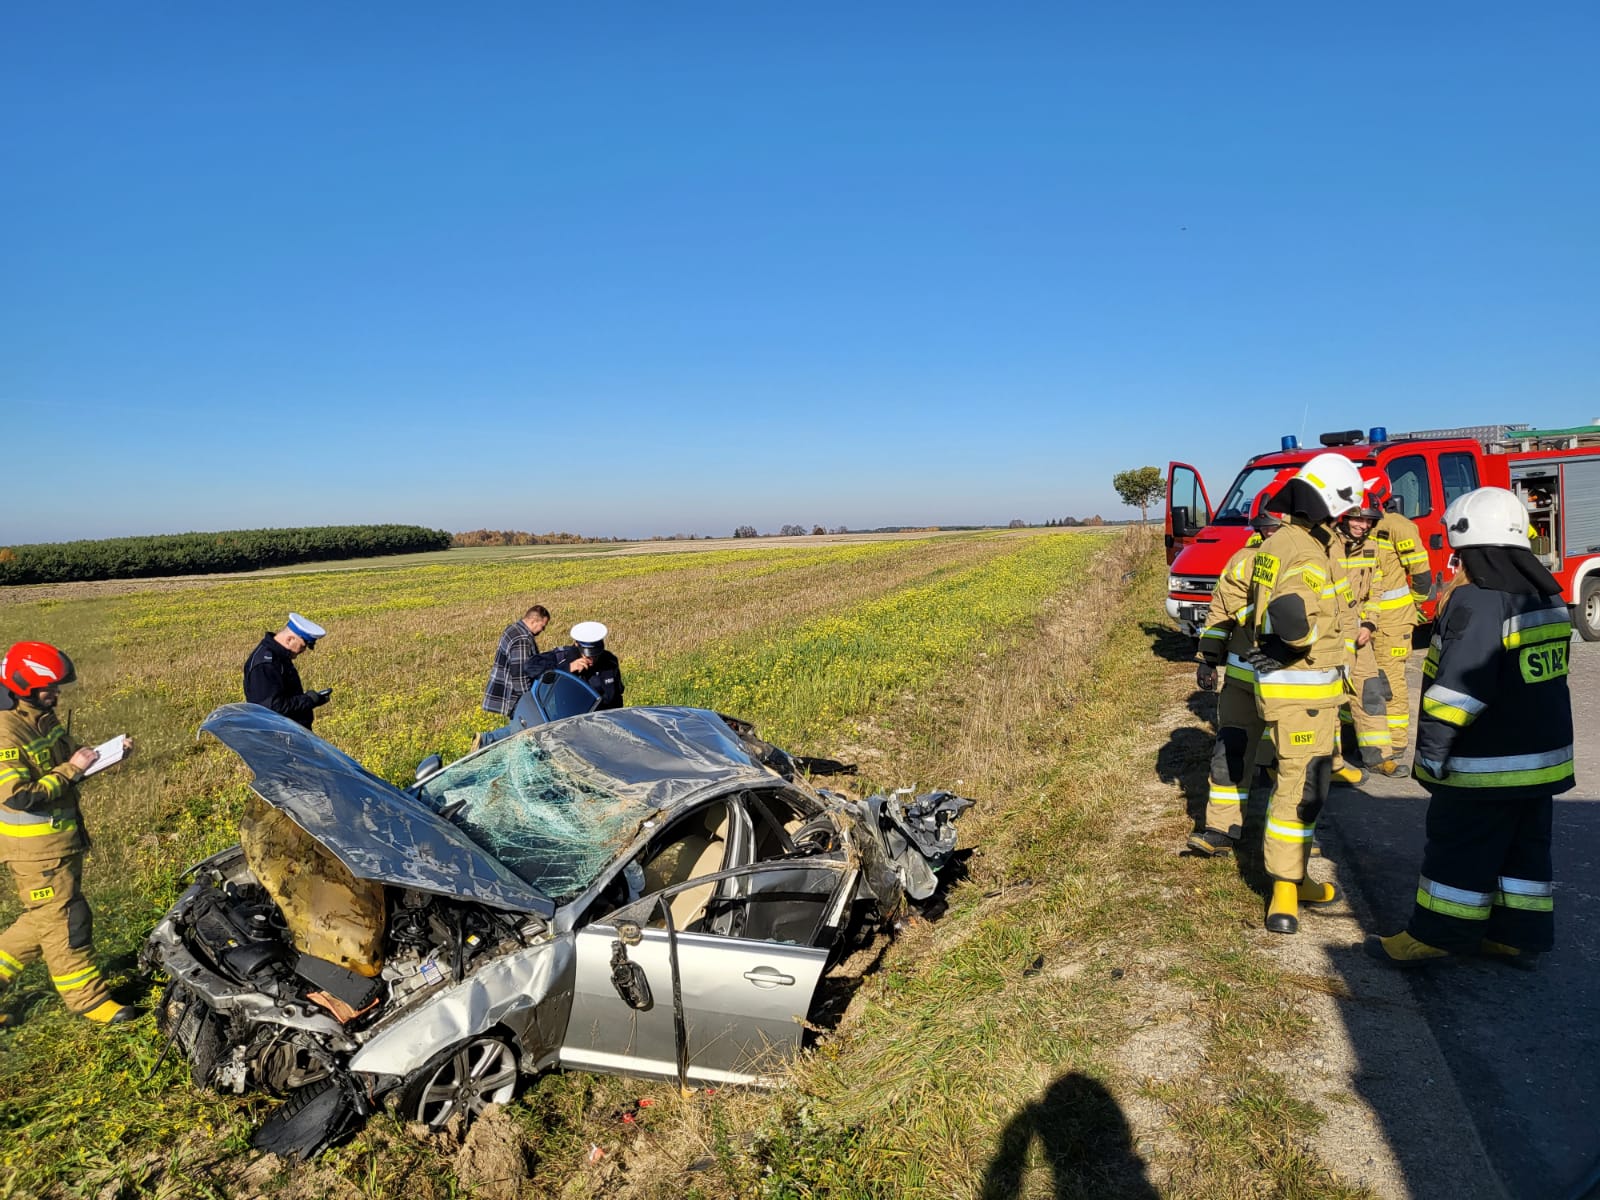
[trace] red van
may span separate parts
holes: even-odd
[[[1249,535],[1248,516],[1252,500],[1282,469],[1296,468],[1320,452],[1347,454],[1360,468],[1378,465],[1387,472],[1399,509],[1419,526],[1439,588],[1451,577],[1442,517],[1451,500],[1480,486],[1501,486],[1515,491],[1529,507],[1533,548],[1560,582],[1576,628],[1585,640],[1600,641],[1600,424],[1540,431],[1523,425],[1485,426],[1390,435],[1383,428],[1322,434],[1319,448],[1301,448],[1293,437],[1283,437],[1281,449],[1249,458],[1214,510],[1199,471],[1186,463],[1169,463],[1165,540],[1170,571],[1167,612],[1192,635],[1199,634],[1217,575]],[[1432,619],[1434,602],[1424,604],[1424,616]]]

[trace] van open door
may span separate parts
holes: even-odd
[[[1166,559],[1169,566],[1177,556],[1212,520],[1213,512],[1202,478],[1196,469],[1186,463],[1170,462],[1167,480],[1167,502],[1165,528]]]

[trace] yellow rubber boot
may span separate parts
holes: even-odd
[[[120,1004],[113,1000],[107,1000],[84,1013],[86,1019],[99,1024],[120,1024],[132,1020],[137,1014],[134,1008]]]
[[[1298,933],[1298,890],[1300,885],[1293,882],[1278,880],[1273,883],[1272,895],[1268,908],[1265,924],[1266,930],[1286,934]]]
[[[1340,897],[1335,885],[1305,879],[1297,886],[1297,898],[1300,903],[1317,905],[1332,903]]]
[[[1351,786],[1358,786],[1364,782],[1366,777],[1365,771],[1352,764],[1347,763],[1331,772],[1331,782]]]
[[[1370,955],[1386,965],[1401,967],[1409,967],[1442,961],[1451,957],[1449,952],[1422,942],[1416,939],[1405,930],[1388,937],[1368,937],[1364,947]]]

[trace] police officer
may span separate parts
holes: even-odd
[[[1340,723],[1352,725],[1359,756],[1358,762],[1346,762],[1339,741],[1335,741],[1331,778],[1334,783],[1357,785],[1365,779],[1365,767],[1392,774],[1392,753],[1387,712],[1388,688],[1378,668],[1373,642],[1376,632],[1377,611],[1371,592],[1376,567],[1375,544],[1368,535],[1382,514],[1371,491],[1363,490],[1361,502],[1336,522],[1336,543],[1341,567],[1350,586],[1350,605],[1346,608],[1347,651],[1353,695],[1340,708]]]
[[[54,714],[61,688],[76,681],[74,665],[65,653],[44,642],[18,642],[10,647],[0,665],[0,856],[11,868],[23,908],[21,916],[0,935],[0,987],[11,982],[31,962],[44,958],[55,987],[70,1010],[101,1024],[121,1023],[135,1017],[135,1010],[112,999],[93,960],[92,913],[81,891],[82,864],[88,845],[77,797],[78,784],[100,756],[93,747],[79,748]],[[131,751],[132,741],[123,738],[122,755]]]
[[[1380,470],[1364,472],[1364,482],[1383,514],[1371,534],[1376,560],[1373,582],[1373,603],[1376,613],[1373,652],[1387,692],[1387,719],[1391,743],[1391,761],[1379,767],[1385,774],[1406,775],[1407,769],[1401,760],[1410,742],[1410,710],[1406,668],[1412,649],[1413,630],[1421,618],[1420,604],[1433,593],[1428,558],[1418,526],[1400,512],[1387,475]]]
[[[314,648],[318,640],[327,635],[324,628],[297,613],[290,612],[285,628],[275,633],[268,631],[247,659],[243,672],[243,688],[245,700],[272,709],[310,730],[312,726],[314,709],[329,701],[332,688],[309,692],[305,691],[294,661],[300,654]]]
[[[573,626],[571,632],[574,645],[560,648],[554,652],[556,662],[581,678],[600,694],[597,711],[623,707],[624,686],[619,662],[615,655],[605,647],[604,640],[609,632],[607,626],[597,621],[584,621]]]
[[[1270,742],[1263,748],[1265,725],[1259,715],[1254,696],[1255,674],[1248,657],[1254,647],[1247,607],[1256,548],[1283,523],[1268,506],[1275,489],[1270,487],[1258,494],[1251,506],[1251,534],[1243,547],[1232,556],[1219,576],[1199,638],[1200,663],[1196,672],[1196,685],[1204,691],[1215,690],[1219,667],[1223,668],[1223,683],[1216,707],[1217,734],[1212,754],[1204,828],[1190,835],[1187,847],[1196,854],[1215,857],[1232,853],[1241,834],[1244,805],[1258,765],[1272,759]]]
[[[1445,528],[1466,582],[1453,589],[1439,617],[1425,663],[1414,772],[1431,796],[1426,822],[1427,839],[1413,913],[1405,931],[1366,942],[1369,953],[1390,965],[1413,965],[1472,951],[1524,966],[1553,945],[1552,797],[1574,788],[1573,725],[1568,683],[1570,616],[1558,584],[1528,548],[1528,513],[1520,500],[1507,490],[1486,486],[1457,498],[1445,511]]]
[[[1335,537],[1332,522],[1359,503],[1362,482],[1353,464],[1343,455],[1324,453],[1311,458],[1280,490],[1273,503],[1290,518],[1258,548],[1252,570],[1249,618],[1255,638],[1256,697],[1259,711],[1271,734],[1278,762],[1272,789],[1263,847],[1264,865],[1273,882],[1265,925],[1271,932],[1297,933],[1299,903],[1328,903],[1337,897],[1332,886],[1305,879],[1305,864],[1310,855],[1316,820],[1327,797],[1337,710],[1343,695],[1344,626],[1339,606],[1347,604],[1348,589],[1330,552]]]

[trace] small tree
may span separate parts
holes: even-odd
[[[753,538],[758,536],[757,531],[753,526],[747,525],[740,525],[734,532],[733,537],[738,538]]]
[[[1147,508],[1166,495],[1166,480],[1156,466],[1146,466],[1120,472],[1113,477],[1113,486],[1123,503],[1131,507],[1138,507],[1141,513],[1141,523],[1147,523]]]

